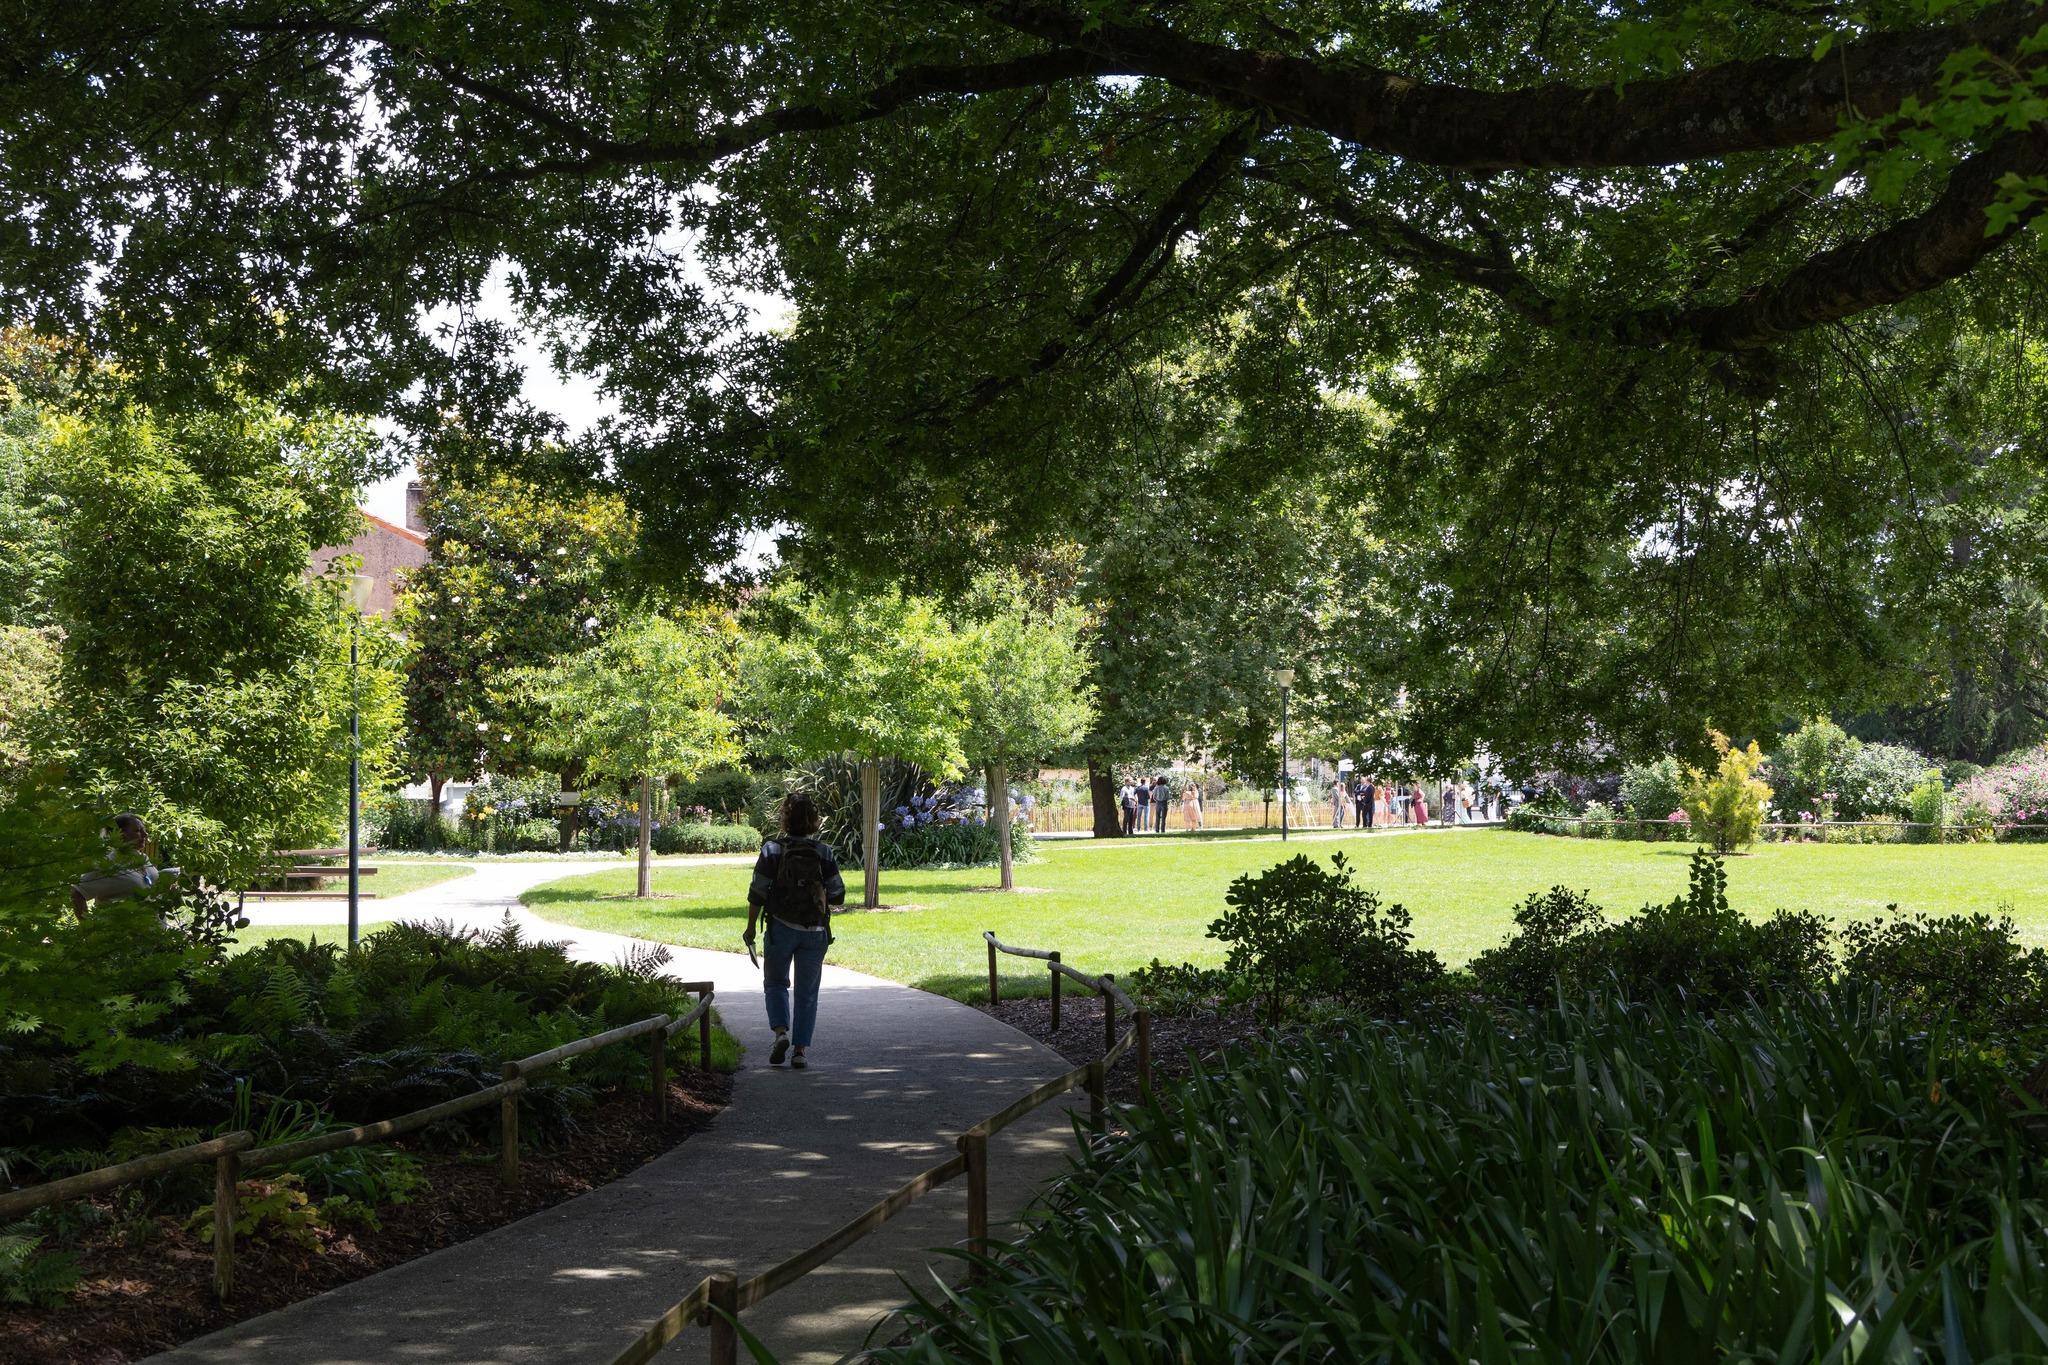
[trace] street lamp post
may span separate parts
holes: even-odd
[[[1295,679],[1295,671],[1291,668],[1277,669],[1274,676],[1280,688],[1282,705],[1282,767],[1281,771],[1282,839],[1286,842],[1289,832],[1289,807],[1291,803],[1291,776],[1289,772],[1289,702],[1291,689]]]
[[[348,819],[348,947],[352,952],[358,944],[360,928],[360,857],[359,834],[360,796],[359,667],[359,643],[360,625],[373,582],[367,575],[355,574],[347,579],[348,598],[352,609],[350,623],[350,686],[351,690]]]

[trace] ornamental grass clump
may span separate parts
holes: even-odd
[[[1835,990],[1703,1018],[1674,1005],[1629,1006],[1608,995],[1545,1010],[1474,1010],[1424,1027],[1368,1023],[1240,1051],[1128,1113],[1129,1139],[1090,1146],[1016,1244],[997,1250],[984,1283],[929,1291],[914,1305],[911,1343],[879,1353],[887,1361],[1298,1361],[1613,1362],[2031,1360],[2048,1352],[2048,1164],[2039,1160],[2038,1115],[1994,1063],[1887,1009],[1874,994]]]

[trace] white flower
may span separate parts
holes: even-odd
[[[557,557],[566,556],[568,551],[566,546],[557,546],[554,552]]]
[[[487,722],[478,722],[475,728],[480,733],[488,733],[488,726]]]
[[[586,617],[583,623],[584,629],[588,632],[592,632],[596,631],[600,623],[596,616]]]

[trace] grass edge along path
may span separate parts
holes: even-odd
[[[1416,941],[1455,966],[1508,937],[1516,904],[1556,884],[1587,892],[1615,918],[1684,893],[1690,844],[1575,839],[1474,829],[1424,837],[1384,834],[1303,840],[1297,849],[1269,839],[1125,845],[1119,841],[1046,843],[1017,873],[1017,895],[995,893],[993,867],[883,873],[883,911],[847,913],[836,920],[832,960],[840,965],[964,1000],[986,997],[986,962],[980,931],[993,928],[1006,942],[1060,949],[1068,962],[1092,972],[1125,973],[1153,959],[1220,964],[1223,947],[1206,936],[1232,878],[1301,854],[1325,863],[1339,851],[1354,865],[1361,885],[1411,910]],[[1768,844],[1727,860],[1730,901],[1754,916],[1781,908],[1811,910],[1838,921],[1880,915],[1893,902],[1906,914],[1997,913],[2009,907],[2028,945],[2048,944],[2048,845],[1862,845]],[[523,903],[544,919],[692,947],[741,952],[746,868],[656,868],[653,899],[636,901],[629,867],[563,878],[524,892]],[[1045,993],[1045,975],[1009,958],[1002,965],[1005,992]]]

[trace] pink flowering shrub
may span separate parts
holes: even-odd
[[[2005,830],[2017,825],[2048,825],[2048,745],[2015,755],[1962,784],[1955,793],[1958,823],[1974,830]]]

